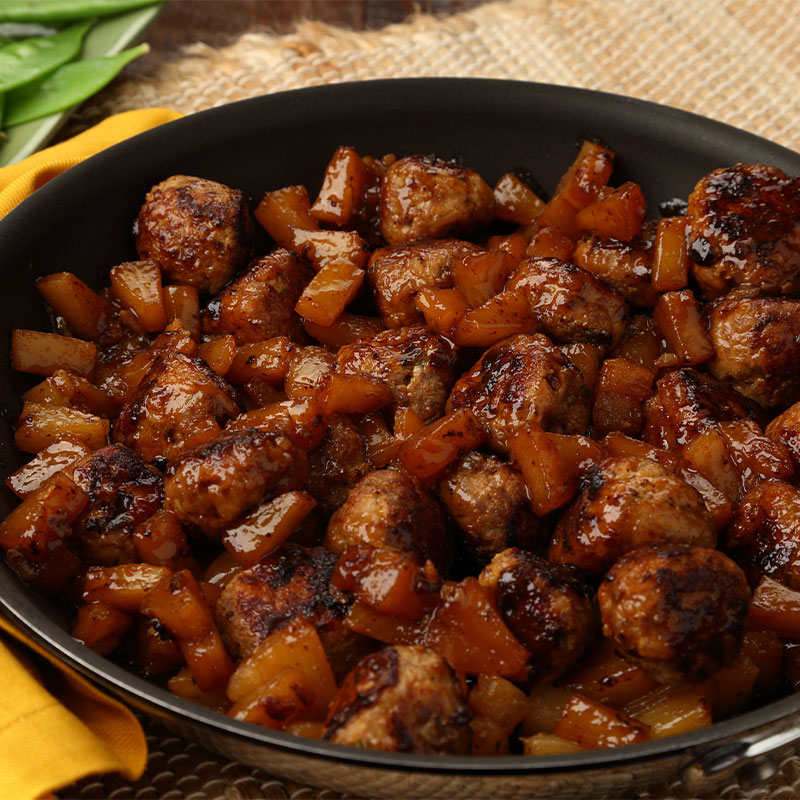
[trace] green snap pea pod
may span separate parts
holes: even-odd
[[[125,12],[155,4],[158,0],[1,0],[0,5],[0,21],[45,22],[72,20],[96,16],[103,16]]]
[[[57,28],[37,23],[5,22],[7,23],[0,23],[0,36],[9,41],[37,36],[50,36],[58,32]]]
[[[144,43],[136,47],[108,57],[78,61],[66,64],[41,81],[24,86],[7,94],[4,124],[8,127],[19,124],[67,109],[83,101],[107,85],[128,62],[149,51],[148,45]]]
[[[0,47],[0,92],[6,92],[43,77],[60,66],[72,60],[80,51],[84,36],[92,25],[94,20],[87,20],[70,27],[52,36],[37,37],[26,39]]]

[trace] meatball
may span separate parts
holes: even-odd
[[[235,659],[244,659],[274,630],[281,629],[293,620],[302,620],[315,626],[336,677],[342,677],[371,647],[368,639],[351,631],[341,623],[350,605],[347,597],[329,583],[338,557],[322,547],[307,548],[288,542],[278,550],[254,566],[238,573],[228,582],[217,600],[216,616],[224,641]]]
[[[599,588],[598,595],[604,634],[613,641],[622,655],[645,670],[660,683],[678,682],[684,679],[703,680],[734,660],[739,653],[749,606],[750,592],[744,574],[736,564],[718,550],[687,546],[656,547],[650,546],[631,551],[613,566]]]
[[[492,446],[502,453],[506,451],[509,437],[531,419],[535,419],[547,430],[559,433],[576,434],[585,433],[590,415],[589,395],[581,373],[547,337],[539,334],[534,335],[520,334],[498,343],[486,351],[479,361],[455,383],[448,402],[448,411],[467,407],[476,415],[486,429]]]
[[[391,245],[402,244],[421,239],[469,233],[488,224],[494,216],[494,198],[492,190],[477,173],[463,166],[431,157],[416,155],[397,160],[389,168],[382,179],[380,210],[380,226],[383,237]]]
[[[429,558],[440,573],[444,573],[451,559],[451,542],[445,515],[433,496],[410,474],[392,469],[371,471],[355,485],[343,506],[334,513],[329,522],[324,543],[334,553],[340,554],[350,547],[361,543],[415,554],[421,564]]]
[[[363,338],[340,348],[337,356],[338,370],[346,374],[364,373],[384,380],[392,390],[395,407],[409,407],[418,414],[423,421],[430,422],[442,415],[450,388],[455,380],[457,351],[452,342],[421,325],[381,332],[368,338]]]
[[[724,548],[743,568],[751,583],[755,584],[762,575],[766,575],[796,590],[800,590],[800,490],[782,481],[768,480],[758,485],[744,496],[729,525],[724,540]]]
[[[364,658],[347,677],[331,705],[325,728],[324,738],[334,743],[380,750],[432,754],[466,754],[470,753],[471,737],[469,722],[473,715],[464,692],[452,669],[439,655],[424,647],[396,645],[385,648]]]
[[[170,350],[158,357],[123,407],[115,424],[114,433],[116,440],[132,448],[147,461],[161,458],[169,460],[195,444],[205,441],[220,433],[226,420],[237,415],[241,409],[234,389],[202,360]]]
[[[655,461],[634,457],[609,458],[591,468],[576,498],[558,522],[550,546],[549,557],[553,561],[578,567],[591,574],[600,575],[620,557],[630,550],[649,544],[689,544],[701,547],[714,547],[716,539],[714,524],[700,494],[691,486]]]
[[[245,272],[208,303],[203,313],[203,331],[212,334],[232,334],[238,345],[257,342],[278,336],[286,336],[299,343],[306,340],[299,315],[293,310],[302,292],[313,276],[312,270],[294,254],[287,250],[279,249],[271,254],[253,261]]]
[[[733,421],[751,416],[749,405],[732,390],[704,374],[690,368],[684,368],[667,373],[657,381],[655,394],[645,402],[646,424],[641,437],[657,447],[676,450],[704,431],[714,428],[719,422]]]
[[[208,535],[217,535],[256,505],[267,492],[279,493],[299,489],[304,485],[308,470],[306,454],[283,436],[251,428],[238,431],[224,433],[181,454],[168,468],[165,483],[165,508],[172,511],[182,523],[194,525]]]
[[[510,546],[519,545],[526,549],[535,549],[541,538],[541,525],[532,512],[528,501],[524,482],[519,472],[497,458],[472,451],[450,468],[438,486],[439,498],[463,534],[468,550],[479,563],[485,564],[496,554]]]
[[[651,278],[653,255],[653,246],[655,239],[655,224],[646,223],[641,233],[630,242],[613,239],[604,240],[592,234],[576,244],[573,255],[574,263],[602,280],[614,289],[633,306],[651,308],[655,306],[657,295],[652,287]]]
[[[728,381],[740,394],[766,408],[788,405],[800,398],[800,372],[796,369],[800,358],[800,301],[786,298],[760,297],[745,289],[738,289],[713,304],[708,311],[709,335],[716,354],[708,365],[709,372],[717,379]]]
[[[344,504],[351,490],[372,468],[367,458],[365,440],[349,419],[343,416],[336,416],[330,420],[328,431],[319,446],[309,454],[309,475],[307,489],[317,500],[319,509],[325,514],[329,515]]]
[[[157,263],[164,275],[172,281],[193,286],[201,292],[216,293],[248,259],[252,244],[252,223],[243,193],[214,181],[183,175],[175,175],[151,188],[135,224],[136,247],[141,259],[151,259]]]
[[[411,244],[385,248],[375,251],[369,261],[368,276],[375,295],[376,304],[387,328],[395,328],[417,324],[425,320],[415,304],[415,298],[418,292],[425,288],[450,288],[453,284],[451,271],[455,262],[466,254],[479,251],[477,245],[454,239],[417,241]]]
[[[769,438],[776,442],[783,444],[787,449],[794,463],[796,470],[800,470],[800,403],[796,403],[773,419],[766,427],[765,432]]]
[[[796,181],[786,176],[780,169],[759,164],[747,165],[739,163],[733,166],[714,170],[699,181],[690,196],[686,217],[689,228],[689,247],[692,274],[707,297],[719,297],[738,285],[758,286],[765,294],[790,294],[800,290],[800,196]]]
[[[554,258],[531,258],[523,261],[508,281],[506,288],[526,295],[541,327],[542,332],[558,343],[582,342],[596,346],[611,347],[616,345],[623,333],[627,306],[621,295],[589,272]]]
[[[493,592],[497,607],[512,633],[533,655],[537,678],[555,679],[579,658],[594,638],[599,628],[599,619],[591,588],[575,568],[549,562],[531,553],[515,548],[509,548],[496,555],[480,574],[479,583]]]
[[[163,478],[159,472],[148,465],[131,449],[115,444],[97,450],[73,468],[71,476],[75,482],[89,497],[89,502],[73,525],[73,539],[82,558],[90,564],[111,565],[137,561],[135,544],[131,535],[136,527],[161,508],[163,497]]]

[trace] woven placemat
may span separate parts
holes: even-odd
[[[178,57],[113,84],[71,119],[66,133],[74,134],[113,113],[149,106],[166,106],[188,113],[263,94],[314,85],[376,78],[437,76],[509,78],[577,86],[639,97],[707,115],[800,150],[800,26],[796,19],[800,4],[793,0],[503,0],[443,19],[422,15],[405,23],[366,33],[342,30],[317,22],[304,22],[291,34],[278,37],[262,31],[247,32],[231,45],[217,50],[200,43],[184,47]],[[151,753],[145,775],[134,784],[112,775],[89,779],[58,793],[61,798],[190,798],[194,800],[249,798],[337,798],[338,794],[281,781],[261,771],[237,764],[166,732],[144,719]],[[732,784],[714,797],[800,799],[800,757],[785,759],[777,776],[753,793]],[[678,783],[624,796],[686,800],[686,792]]]

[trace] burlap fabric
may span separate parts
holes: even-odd
[[[177,58],[115,83],[88,104],[70,121],[68,132],[74,133],[113,113],[148,106],[165,106],[189,113],[266,93],[329,83],[391,77],[443,76],[508,78],[578,86],[630,95],[693,111],[737,126],[800,150],[800,3],[795,0],[500,0],[445,19],[424,16],[374,32],[357,33],[314,22],[301,23],[292,34],[278,37],[262,31],[247,32],[231,45],[217,50],[201,43],[185,47]],[[335,798],[336,794],[282,782],[262,772],[236,764],[167,734],[146,720],[151,753],[147,773],[134,785],[113,776],[90,779],[59,794],[63,797],[122,798]],[[713,796],[727,798],[800,798],[800,757],[784,760],[780,774],[754,793],[733,784]],[[688,798],[678,783],[629,796],[645,798]]]

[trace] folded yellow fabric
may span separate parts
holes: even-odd
[[[34,154],[16,164],[0,168],[0,217],[5,215],[34,191],[61,173],[92,155],[125,139],[161,124],[183,116],[181,113],[162,108],[149,108],[116,114],[84,132],[64,142]]]

